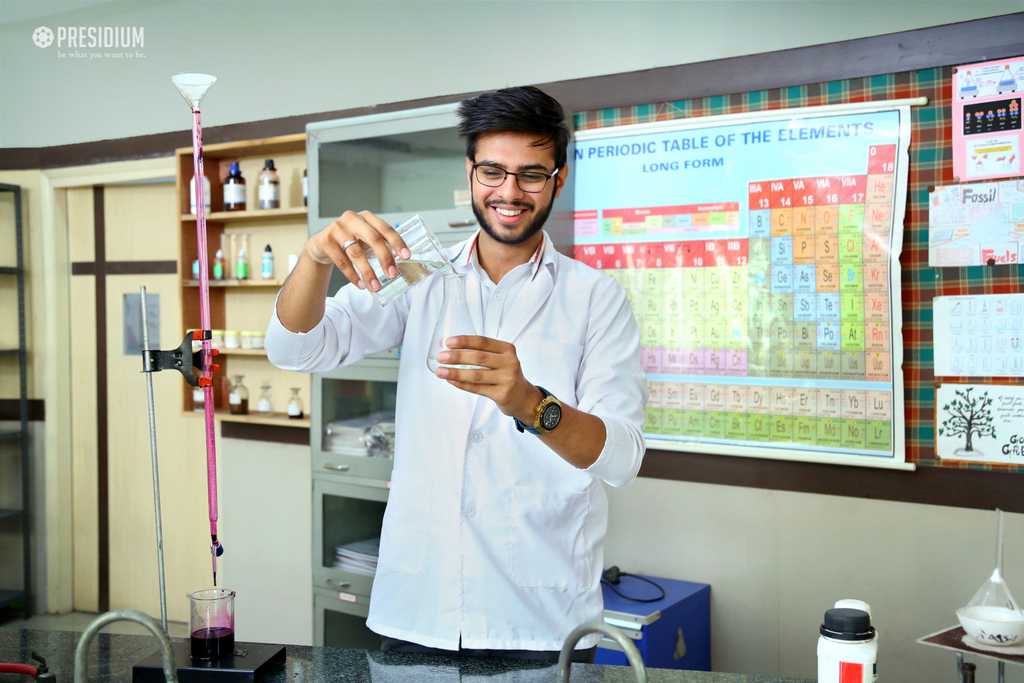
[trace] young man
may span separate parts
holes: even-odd
[[[467,142],[466,170],[480,231],[448,252],[458,272],[466,274],[468,307],[480,336],[451,337],[439,361],[478,369],[439,368],[433,375],[424,362],[442,298],[443,278],[430,278],[382,309],[364,289],[380,287],[365,259],[365,245],[373,249],[392,278],[394,265],[384,243],[406,258],[405,245],[391,227],[370,212],[347,213],[306,242],[301,258],[280,293],[266,340],[268,356],[279,367],[306,372],[326,371],[398,345],[403,348],[399,373],[395,459],[367,625],[384,637],[383,650],[465,650],[486,655],[555,659],[569,631],[583,622],[602,619],[601,576],[608,504],[600,481],[621,486],[635,478],[646,446],[641,432],[648,389],[639,354],[639,332],[624,291],[612,279],[557,252],[542,228],[567,176],[566,151],[570,135],[561,106],[537,88],[508,88],[462,102],[460,134]],[[355,284],[325,301],[330,273],[335,265]],[[588,659],[601,635],[593,634],[578,643]]]

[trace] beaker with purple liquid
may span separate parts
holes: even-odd
[[[234,602],[235,592],[227,589],[215,588],[195,592],[189,595],[190,609],[191,656],[195,659],[211,660],[229,656],[234,652]]]

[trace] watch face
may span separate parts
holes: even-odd
[[[561,407],[556,403],[549,403],[544,409],[540,419],[540,424],[543,429],[549,431],[555,428],[559,423],[561,416]]]

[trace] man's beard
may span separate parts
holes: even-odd
[[[499,234],[486,219],[484,212],[480,210],[475,199],[472,203],[472,210],[479,224],[488,235],[497,242],[508,245],[517,245],[528,241],[542,229],[553,207],[553,198],[545,209],[536,214],[531,222],[526,225],[518,236],[505,237]],[[522,205],[516,202],[500,202],[518,207]]]

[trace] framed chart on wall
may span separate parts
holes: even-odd
[[[911,469],[904,456],[903,396],[899,258],[905,204],[911,107],[924,101],[902,100],[689,119],[577,131],[575,149],[575,257],[617,279],[626,290],[641,331],[642,355],[651,390],[644,429],[650,448]]]

